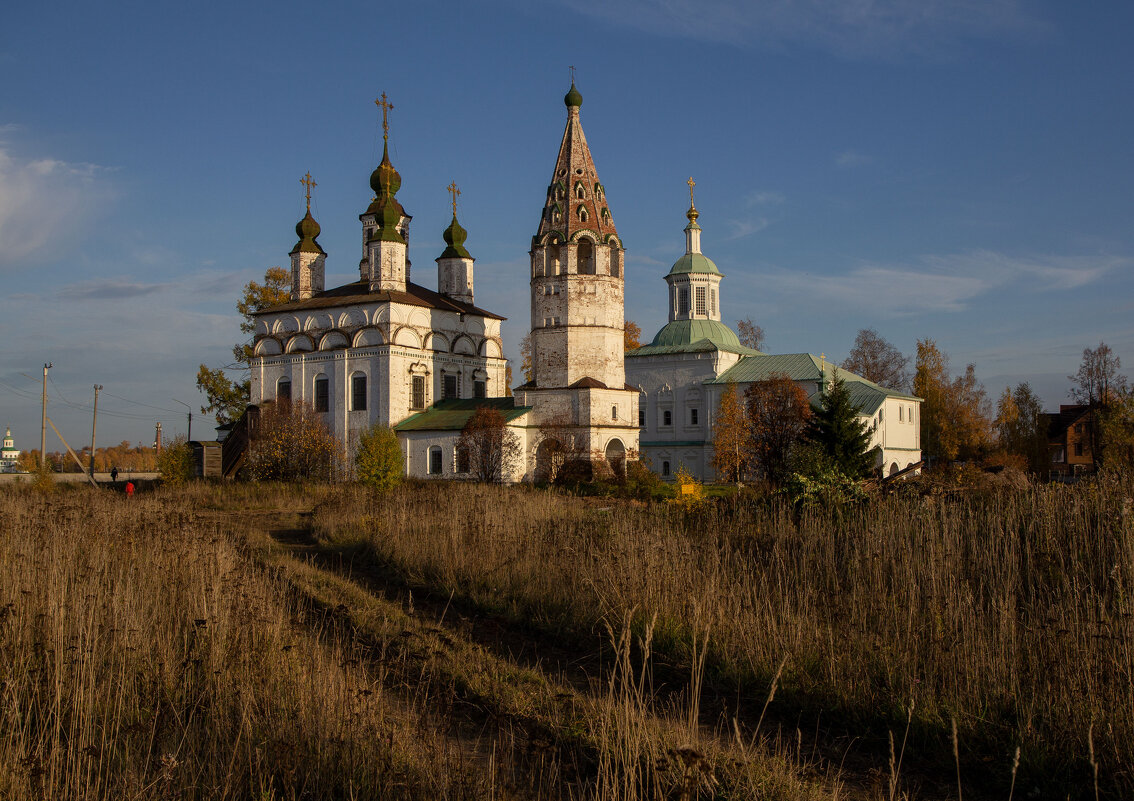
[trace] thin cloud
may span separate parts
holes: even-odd
[[[66,286],[59,291],[58,298],[66,300],[118,300],[151,295],[162,291],[173,285],[166,283],[145,284],[133,282],[113,280],[83,282]]]
[[[764,230],[770,225],[770,220],[764,216],[745,220],[738,220],[732,219],[725,221],[730,229],[730,233],[725,237],[726,241],[738,239],[746,237]]]
[[[873,160],[870,156],[851,150],[847,150],[835,155],[834,160],[835,165],[840,168],[847,169],[864,165],[869,163]]]
[[[5,245],[0,251],[0,269],[20,265],[29,259],[61,257],[77,246],[85,229],[105,207],[113,193],[105,176],[106,168],[93,164],[68,162],[52,158],[22,159],[0,142],[0,241]]]
[[[778,192],[764,190],[762,191],[754,191],[745,196],[745,202],[748,207],[767,206],[774,206],[783,204],[786,200],[785,196]]]
[[[842,275],[818,276],[778,270],[760,279],[787,294],[805,293],[811,297],[820,296],[845,305],[878,311],[880,298],[885,300],[884,306],[890,315],[909,315],[930,312],[954,313],[964,311],[979,297],[1007,288],[1024,292],[1068,291],[1096,282],[1115,269],[1131,265],[1131,259],[1093,256],[1019,258],[984,250],[957,254],[922,256],[910,264],[891,265],[863,264]]]
[[[855,58],[877,58],[898,55],[932,55],[934,51],[967,39],[1014,37],[1036,38],[1047,34],[1051,25],[1035,17],[1023,0],[870,0],[861,3],[842,0],[768,0],[759,3],[748,0],[572,0],[570,7],[603,21],[661,35],[746,46],[756,44],[767,46],[804,45]]]

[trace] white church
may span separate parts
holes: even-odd
[[[624,459],[643,455],[664,479],[683,465],[700,479],[711,480],[713,416],[721,393],[730,381],[743,385],[785,371],[816,399],[830,380],[833,366],[807,354],[771,356],[744,347],[721,320],[720,271],[701,252],[697,210],[690,204],[685,253],[667,274],[669,321],[650,344],[624,355],[624,249],[580,122],[581,96],[573,84],[565,98],[567,121],[530,251],[532,378],[508,395],[501,337],[502,317],[475,304],[474,260],[464,245],[468,235],[457,221],[457,186],[451,185],[453,214],[437,264],[437,290],[413,282],[408,251],[410,217],[396,198],[402,178],[389,160],[389,102],[382,95],[384,155],[369,179],[375,198],[361,215],[362,247],[358,282],[324,289],[326,254],[317,241],[320,229],[310,212],[310,175],[306,176],[308,212],[295,228],[299,239],[291,251],[291,301],[257,312],[251,365],[251,404],[298,400],[308,404],[352,453],[362,432],[374,423],[392,426],[403,446],[407,476],[465,478],[470,467],[456,449],[461,430],[478,408],[488,406],[500,412],[523,454],[505,470],[504,481],[546,481],[567,454],[604,470],[619,469]],[[891,474],[920,460],[917,400],[844,373],[860,413],[874,424],[882,469]]]

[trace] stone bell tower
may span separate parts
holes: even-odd
[[[567,110],[567,122],[530,254],[532,379],[516,390],[519,402],[535,407],[537,421],[553,420],[574,428],[575,448],[596,461],[615,452],[636,452],[638,447],[637,390],[626,387],[624,364],[624,252],[580,122],[581,97],[573,82],[564,100]]]

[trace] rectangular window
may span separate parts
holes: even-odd
[[[441,448],[437,446],[432,446],[429,451],[429,459],[428,472],[432,475],[440,475],[442,472],[442,453]]]
[[[695,312],[697,315],[704,316],[707,314],[706,305],[706,287],[695,287]]]
[[[663,410],[663,426],[668,426],[672,425],[672,415],[670,410]]]
[[[646,414],[644,409],[639,409],[638,420],[639,427],[645,427],[646,424],[645,419]]]
[[[459,398],[459,374],[445,374],[443,377],[443,398]]]
[[[679,288],[678,297],[678,314],[687,314],[689,311],[689,291],[687,287]]]
[[[904,407],[900,406],[899,407],[899,422],[903,422],[904,420]]]
[[[315,411],[318,413],[325,413],[329,411],[329,379],[325,378],[316,378],[314,384],[314,399]]]
[[[425,380],[424,376],[412,376],[411,408],[418,410],[425,408]]]
[[[352,399],[352,411],[364,411],[367,407],[367,377],[362,374],[357,374],[352,377],[351,383]]]
[[[1082,441],[1077,441],[1075,444],[1075,456],[1082,456],[1084,453],[1084,446]]]
[[[717,314],[717,289],[710,289],[710,315],[715,317]]]
[[[480,380],[476,380],[474,383],[474,398],[486,398],[486,381]]]
[[[690,425],[698,425],[699,416],[697,408],[690,408]]]
[[[277,386],[277,401],[291,401],[291,381],[286,379],[281,379]]]

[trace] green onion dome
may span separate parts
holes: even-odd
[[[316,240],[321,231],[320,226],[311,215],[309,208],[304,218],[296,225],[295,230],[299,240],[290,253],[303,252],[325,253]]]
[[[571,88],[564,98],[565,105],[568,107],[580,107],[582,103],[582,97],[576,88],[572,80]]]
[[[464,246],[467,236],[467,231],[461,227],[457,220],[455,213],[450,224],[444,231],[442,236],[447,245],[440,258],[472,258],[468,251]]]
[[[383,159],[380,164],[373,172],[370,178],[370,185],[376,196],[380,198],[384,195],[393,196],[399,190],[401,183],[401,176],[390,162],[388,154],[388,146],[384,145]]]

